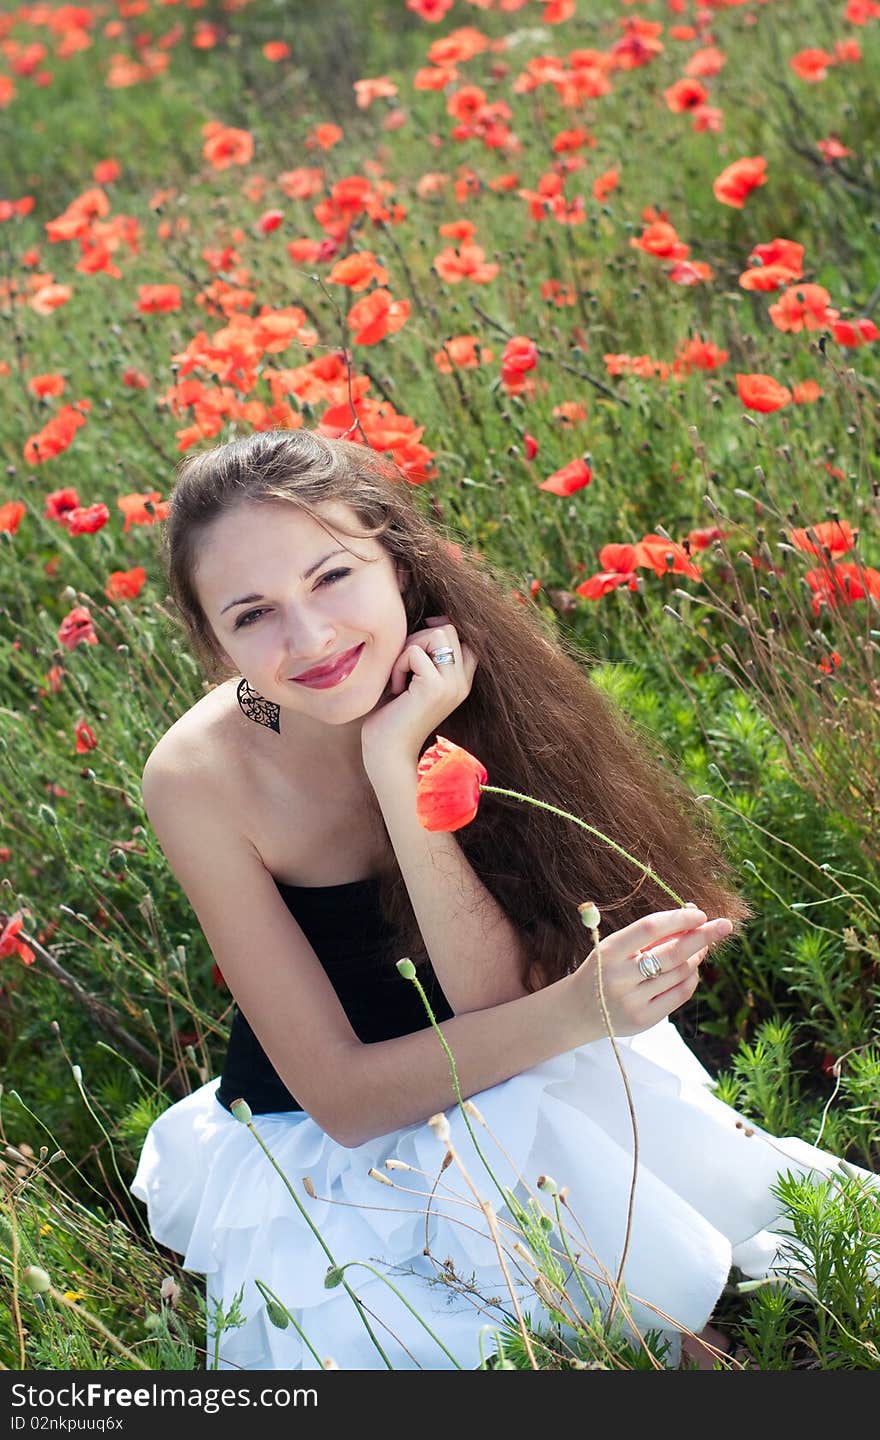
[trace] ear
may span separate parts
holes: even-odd
[[[410,572],[406,566],[397,561],[396,566],[397,579],[400,592],[402,595],[408,592],[411,577]]]

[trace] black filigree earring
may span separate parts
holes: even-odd
[[[240,708],[247,718],[265,726],[280,734],[280,707],[277,703],[268,701],[257,692],[250,687],[246,679],[242,678],[237,688],[237,697]]]

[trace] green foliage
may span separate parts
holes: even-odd
[[[750,1312],[743,1322],[760,1369],[791,1369],[793,1362],[819,1369],[880,1369],[880,1352],[876,1343],[880,1287],[880,1242],[877,1237],[880,1202],[876,1188],[857,1178],[835,1179],[816,1184],[808,1178],[789,1174],[781,1176],[775,1191],[785,1206],[785,1222],[777,1228],[784,1239],[779,1264],[779,1289],[770,1297],[767,1285],[750,1294]],[[747,1283],[739,1288],[748,1292],[751,1288]]]

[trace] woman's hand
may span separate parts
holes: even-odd
[[[405,647],[393,666],[387,690],[388,698],[364,720],[361,733],[362,753],[367,774],[387,764],[417,763],[423,743],[464,700],[470,692],[477,659],[468,645],[459,641],[458,633],[447,616],[426,617],[426,627],[408,635]],[[455,663],[436,665],[431,658],[432,651],[452,648]]]
[[[721,941],[734,928],[728,919],[708,921],[704,912],[689,905],[683,909],[650,913],[600,941],[603,996],[614,1035],[627,1036],[647,1030],[686,1002],[697,988],[699,967],[711,944]],[[569,979],[587,1012],[591,1041],[608,1034],[598,997],[596,953],[595,949]],[[651,949],[662,966],[660,974],[645,980],[639,969],[640,952]]]

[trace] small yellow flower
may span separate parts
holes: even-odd
[[[39,1233],[41,1237],[51,1233],[53,1228],[51,1224],[46,1222],[40,1226]]]
[[[85,1298],[85,1292],[78,1290],[68,1290],[64,1292],[64,1299],[71,1302],[77,1302]]]

